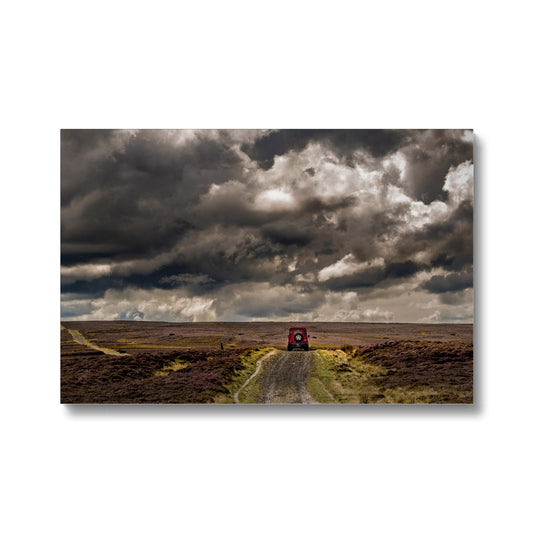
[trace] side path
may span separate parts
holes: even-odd
[[[109,355],[122,356],[128,355],[130,354],[123,353],[107,348],[94,344],[89,341],[77,330],[73,330],[69,329],[62,325],[61,326],[62,329],[66,329],[72,337],[74,341],[82,345],[86,346],[95,350],[98,350],[104,353]]]
[[[235,403],[239,403],[239,395],[244,388],[251,382],[254,377],[256,377],[260,370],[262,365],[262,362],[276,352],[273,350],[264,355],[258,360],[256,364],[256,368],[254,372],[245,382],[234,395],[234,399]]]

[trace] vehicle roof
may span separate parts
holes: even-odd
[[[306,328],[304,327],[292,327],[288,329],[290,330],[288,331],[299,330],[306,330]]]

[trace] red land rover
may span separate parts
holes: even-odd
[[[303,349],[308,352],[309,348],[309,343],[308,336],[306,328],[302,327],[294,327],[289,329],[288,342],[287,350],[290,351],[295,348],[299,348]]]

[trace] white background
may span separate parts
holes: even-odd
[[[453,532],[494,530],[531,531],[531,385],[532,381],[530,255],[532,177],[531,166],[531,19],[526,2],[312,2],[107,2],[18,2],[1,7],[2,83],[2,358],[1,525],[4,531],[110,532],[181,531],[366,531]],[[59,128],[200,127],[474,128],[476,135],[475,327],[476,407],[398,407],[290,408],[164,406],[73,408],[59,404]]]

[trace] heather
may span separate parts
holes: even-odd
[[[471,324],[435,324],[289,323],[170,323],[121,321],[79,322],[62,322],[61,337],[61,402],[66,403],[224,403],[234,402],[234,395],[255,370],[257,361],[268,351],[281,352],[286,351],[288,328],[295,325],[308,328],[312,359],[306,367],[308,375],[307,387],[315,401],[326,403],[471,403],[473,399],[473,349]],[[292,372],[304,375],[296,354],[285,362],[293,369],[279,367],[280,386],[292,380]],[[265,376],[263,371],[241,394],[241,402],[249,401]],[[285,356],[276,354],[265,368]]]
[[[225,384],[243,367],[240,359],[243,354],[238,350],[228,350],[215,353],[207,353],[196,351],[181,353],[177,352],[164,355],[152,355],[148,354],[120,357],[104,355],[90,355],[61,357],[61,402],[66,403],[205,403],[212,402],[216,394],[229,392]],[[181,361],[187,365],[176,371],[163,371],[177,361]]]
[[[330,350],[318,350],[318,357],[313,378],[315,390],[320,394],[321,388],[317,381],[324,385],[331,394],[335,402],[342,403],[448,403],[467,404],[473,402],[473,342],[453,341],[404,341],[390,341],[357,347],[344,345],[342,349]],[[322,400],[330,401],[322,392]]]

